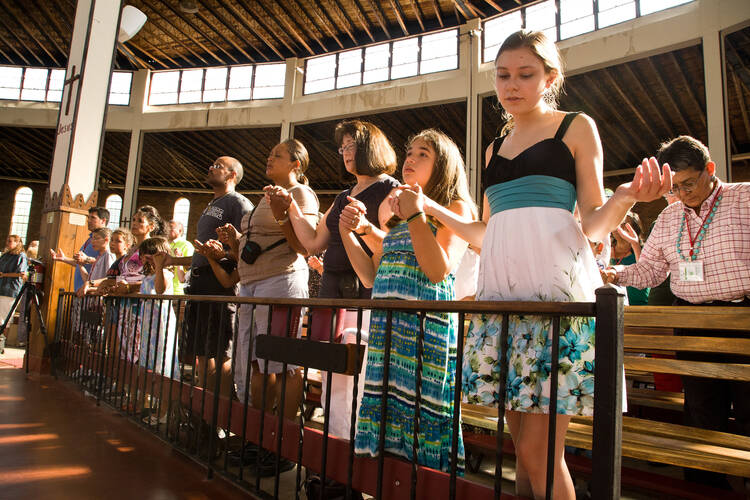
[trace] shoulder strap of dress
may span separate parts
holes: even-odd
[[[493,158],[497,155],[502,144],[507,134],[496,138],[493,142],[492,157]]]
[[[569,126],[575,117],[582,113],[580,112],[569,112],[563,119],[556,133],[554,138],[560,140],[563,138]]]

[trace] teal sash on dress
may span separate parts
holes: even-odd
[[[529,175],[514,180],[493,185],[486,189],[485,193],[488,199],[492,215],[502,211],[525,207],[541,207],[562,208],[572,213],[575,207],[576,199],[576,189],[571,183],[556,177],[541,175]]]

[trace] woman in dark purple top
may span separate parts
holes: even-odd
[[[349,204],[349,197],[360,200],[367,208],[366,218],[357,229],[358,236],[367,249],[376,249],[382,246],[384,234],[379,228],[378,211],[380,204],[399,183],[389,175],[396,170],[396,154],[382,131],[372,123],[355,120],[340,122],[335,129],[335,139],[343,159],[343,166],[347,174],[356,177],[356,184],[338,195],[316,228],[306,220],[301,211],[288,193],[277,186],[266,187],[266,191],[271,203],[284,206],[298,238],[310,254],[317,254],[325,250],[319,298],[369,298],[371,290],[362,286],[349,261],[339,233],[339,218],[344,207]]]

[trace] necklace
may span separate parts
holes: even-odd
[[[722,193],[723,186],[720,186],[712,202],[708,212],[703,220],[700,228],[694,238],[691,234],[687,214],[687,210],[683,211],[683,216],[676,243],[676,250],[678,255],[683,260],[688,260],[695,261],[700,250],[701,244],[707,230],[713,219],[722,199]],[[689,254],[687,257],[682,254],[681,247],[681,243],[685,227],[687,227],[688,237],[690,248]]]

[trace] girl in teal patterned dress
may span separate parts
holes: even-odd
[[[373,299],[426,300],[454,300],[454,279],[452,272],[468,246],[451,231],[424,217],[422,185],[428,195],[459,216],[472,217],[475,209],[468,192],[463,162],[458,148],[446,135],[434,130],[425,130],[410,140],[403,168],[404,185],[396,189],[380,206],[379,219],[382,227],[389,228],[381,249],[373,249],[373,257],[369,258],[352,231],[359,232],[360,219],[364,219],[364,206],[354,199],[341,215],[340,230],[345,248],[355,270],[366,287],[373,285]],[[449,472],[452,441],[452,421],[457,410],[454,406],[457,333],[455,313],[428,313],[425,318],[417,458],[419,464]],[[419,314],[393,311],[392,318],[385,438],[385,450],[412,460],[416,397],[417,337],[420,332]],[[371,318],[364,394],[359,410],[354,450],[361,456],[377,456],[379,446],[387,318],[386,311],[373,310]],[[456,468],[462,474],[464,461],[463,441],[459,436]]]

